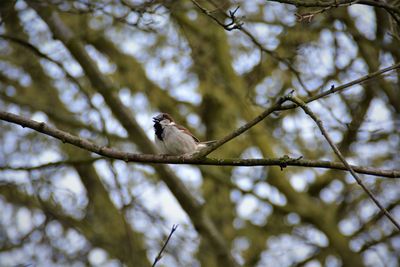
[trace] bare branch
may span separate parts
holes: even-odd
[[[58,61],[51,58],[47,55],[43,53],[36,47],[23,38],[18,37],[5,34],[0,34],[0,38],[16,43],[30,50],[34,54],[39,57],[41,57],[51,62],[59,67],[61,71],[65,74],[67,78],[79,88],[81,93],[83,94],[86,99],[87,104],[94,110],[96,111],[99,117],[101,125],[101,131],[103,135],[107,138],[108,143],[110,143],[110,139],[108,137],[108,133],[105,126],[106,124],[105,120],[100,111],[91,101],[91,97],[88,91],[81,84],[78,79],[73,76],[64,68],[63,64]]]
[[[365,5],[372,6],[385,9],[396,21],[398,23],[400,23],[400,9],[387,3],[386,1],[364,0],[343,0],[321,1],[317,0],[313,1],[295,0],[270,0],[268,1],[276,2],[293,5],[297,7],[319,7],[326,8],[330,9],[335,7],[346,6],[354,4],[360,4]]]
[[[173,234],[176,230],[178,227],[179,226],[174,224],[172,227],[172,228],[168,237],[160,251],[156,257],[152,265],[152,267],[156,266],[157,263],[160,259],[161,261],[163,251],[164,251],[169,241]]]
[[[238,7],[233,11],[229,11],[229,14],[223,14],[232,21],[230,23],[226,24],[222,22],[209,11],[203,7],[195,0],[191,0],[193,4],[197,6],[203,13],[211,18],[218,24],[228,31],[231,31],[235,29],[239,30],[245,34],[253,43],[255,46],[263,52],[269,55],[277,61],[282,63],[293,73],[300,84],[307,93],[309,93],[309,91],[301,79],[299,71],[296,70],[288,60],[280,56],[274,51],[268,49],[249,31],[243,25],[242,21],[236,17],[236,13],[240,7]]]
[[[350,2],[348,3],[336,4],[325,7],[322,8],[312,12],[304,13],[303,14],[295,13],[295,15],[297,18],[299,22],[305,21],[307,22],[311,22],[315,16],[323,13],[331,9],[341,7],[346,7],[350,6],[359,2],[359,0],[355,0],[357,1]]]
[[[0,171],[4,170],[19,171],[30,171],[46,169],[50,168],[54,168],[62,166],[70,165],[85,164],[91,164],[99,160],[106,159],[102,157],[94,157],[92,158],[80,159],[64,160],[52,162],[47,163],[34,166],[0,166]]]
[[[309,103],[329,95],[338,92],[342,91],[350,87],[367,81],[377,77],[382,74],[400,68],[400,62],[388,67],[366,75],[342,85],[336,87],[332,85],[330,89],[326,91],[314,96],[309,98],[304,101],[305,103]],[[282,105],[281,109],[279,110],[284,110],[296,108],[298,106],[294,104],[289,104],[287,105]]]
[[[291,158],[287,156],[276,159],[231,159],[199,158],[197,154],[193,157],[187,156],[170,156],[150,154],[143,154],[131,153],[120,151],[107,147],[98,145],[90,141],[49,126],[44,123],[28,119],[18,115],[2,111],[0,111],[0,120],[11,122],[37,131],[78,147],[105,157],[122,160],[129,162],[154,163],[167,164],[186,164],[207,165],[230,166],[278,166],[282,169],[288,166],[310,167],[334,169],[339,170],[349,170],[344,164],[335,162],[304,160],[300,158]],[[28,167],[21,167],[1,166],[0,170],[29,170],[34,170],[59,166],[63,164],[73,164],[80,163],[84,164],[93,162],[102,158],[93,158],[85,160],[69,160]],[[390,178],[400,178],[400,170],[380,170],[352,165],[353,170],[360,173]],[[222,139],[225,143],[241,133],[242,133],[257,123],[257,118],[261,120],[264,113],[255,119]]]
[[[197,6],[203,13],[211,18],[218,24],[228,31],[231,31],[235,29],[241,29],[242,25],[243,27],[243,22],[242,22],[236,17],[236,13],[240,7],[239,5],[234,11],[229,11],[229,15],[226,16],[231,20],[231,22],[226,24],[222,22],[212,14],[213,13],[209,11],[200,5],[197,1],[193,0],[191,0],[193,4]]]
[[[294,104],[282,105],[288,99],[285,97],[279,99],[277,103],[266,110],[261,114],[251,121],[237,129],[237,130],[229,134],[215,143],[201,151],[195,157],[203,157],[207,155],[229,141],[243,133],[261,121],[270,114],[275,111],[282,110],[292,109],[298,106]],[[332,86],[328,91],[319,94],[313,97],[308,98],[304,103],[309,103],[329,95],[343,90],[348,88],[352,86],[369,80],[377,77],[382,74],[398,68],[400,68],[400,62],[391,66],[369,74],[357,79],[337,87]]]
[[[336,0],[327,2],[323,1],[316,1],[312,2],[292,0],[272,0],[272,1],[306,7],[323,7],[320,10],[305,14],[296,14],[299,20],[303,20],[305,19],[310,21],[316,15],[324,12],[332,8],[349,6],[355,4],[362,4],[385,8],[400,25],[400,10],[381,2],[366,0],[357,0],[353,1],[345,0],[340,1]],[[303,82],[298,71],[294,68],[290,62],[276,54],[275,52],[267,49],[243,26],[243,22],[237,19],[235,15],[239,7],[234,10],[229,12],[229,14],[223,14],[231,20],[230,24],[225,24],[222,22],[209,11],[203,7],[195,0],[191,0],[193,4],[197,6],[203,13],[211,18],[226,30],[230,31],[236,29],[241,31],[250,38],[253,43],[262,51],[270,55],[277,60],[285,64],[296,77],[300,84],[306,92],[310,94],[309,91]],[[377,76],[383,73],[400,67],[400,62],[392,66],[367,75],[361,78],[348,83],[337,88],[333,87],[328,91],[309,98],[309,99],[304,102],[308,103],[325,96],[339,91]],[[294,108],[294,105],[289,105],[283,109]]]
[[[382,238],[376,240],[372,240],[368,241],[365,243],[363,245],[360,249],[359,252],[363,252],[378,244],[380,244],[384,242],[386,242],[391,239],[394,238],[398,237],[400,234],[398,231],[394,231],[387,235],[383,235]]]
[[[311,110],[302,100],[295,96],[288,96],[289,100],[293,102],[302,108],[306,114],[310,116],[315,122],[323,135],[331,147],[334,152],[346,167],[351,174],[357,182],[378,207],[395,226],[400,231],[400,225],[381,203],[377,199],[374,195],[364,184],[361,179],[350,165],[334,143],[327,131],[325,129],[322,122]]]
[[[286,101],[285,97],[281,97],[283,98],[278,99],[277,103],[266,110],[251,121],[247,123],[231,133],[214,143],[208,147],[202,150],[197,154],[195,155],[197,158],[204,157],[224,144],[245,132],[258,123],[264,119],[269,115],[275,111],[279,110],[280,106],[281,108],[282,103]]]
[[[317,0],[313,1],[295,0],[269,0],[269,1],[282,3],[287,4],[304,7],[322,7],[339,6],[349,4],[360,4],[378,7],[386,9],[396,13],[400,16],[400,13],[399,9],[395,7],[390,5],[383,1],[365,0],[341,0],[321,1]]]

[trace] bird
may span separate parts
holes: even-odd
[[[172,117],[167,113],[161,113],[154,117],[153,116],[154,128],[155,136],[154,137],[156,146],[160,154],[177,156],[184,155],[189,155],[194,153],[202,149],[215,142],[216,141],[200,142],[190,131],[184,127],[176,123]]]

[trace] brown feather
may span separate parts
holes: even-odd
[[[163,117],[164,119],[168,119],[169,121],[174,122],[174,119],[167,113],[163,113]]]
[[[176,127],[183,132],[191,136],[195,141],[199,143],[200,142],[198,138],[193,135],[188,129],[180,125],[176,124],[175,125]]]

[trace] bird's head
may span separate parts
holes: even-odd
[[[154,117],[153,118],[153,122],[156,124],[154,125],[159,124],[163,126],[168,125],[172,122],[174,122],[173,118],[168,114],[166,113],[161,113]]]

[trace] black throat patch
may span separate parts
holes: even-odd
[[[157,137],[160,141],[163,141],[163,129],[160,123],[159,122],[155,122],[154,126],[155,132],[155,133]]]

